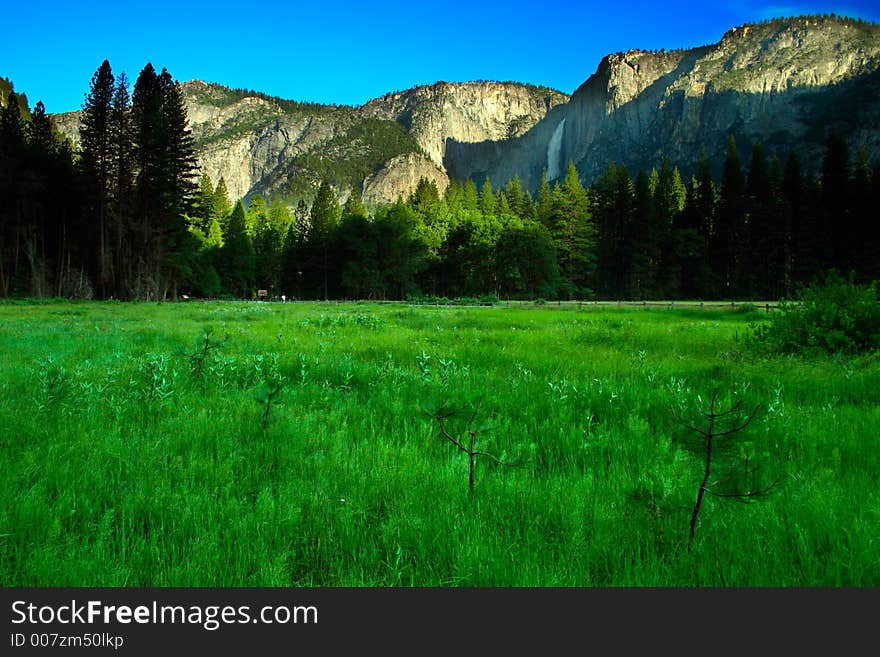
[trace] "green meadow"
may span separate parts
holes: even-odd
[[[407,586],[673,586],[872,587],[880,584],[880,357],[767,356],[750,347],[751,326],[766,320],[767,311],[533,305],[473,307],[313,303],[60,303],[0,305],[0,578],[2,586]],[[748,477],[755,495],[705,495],[691,536],[692,511],[706,468],[702,430],[713,395],[719,412],[715,432],[749,423],[741,430],[716,439],[709,482],[718,491]],[[473,491],[469,487],[469,458],[449,437],[476,452]]]

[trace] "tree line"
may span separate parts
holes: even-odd
[[[31,112],[21,107],[20,98],[11,89],[0,113],[0,195],[3,199],[0,234],[0,292],[4,296],[151,299],[176,298],[179,287],[187,281],[197,244],[187,228],[185,218],[190,211],[197,172],[195,153],[180,86],[165,69],[158,73],[149,62],[140,73],[131,94],[125,74],[115,77],[106,59],[94,74],[83,107],[79,149],[75,153],[68,142],[54,131],[41,101]]]
[[[76,152],[54,132],[41,102],[31,111],[11,89],[0,113],[0,295],[5,296],[55,296],[161,300],[179,296],[252,298],[259,289],[271,296],[305,299],[402,299],[410,295],[583,299],[774,299],[786,296],[831,268],[853,273],[859,281],[880,278],[880,166],[872,167],[863,148],[853,155],[842,137],[831,135],[820,167],[806,168],[792,153],[784,161],[755,142],[746,167],[731,136],[721,177],[714,178],[705,157],[687,182],[670,162],[634,175],[616,162],[587,187],[571,162],[563,179],[549,182],[545,173],[533,195],[515,177],[497,188],[488,181],[452,181],[443,192],[424,178],[409,197],[369,212],[355,184],[342,205],[329,180],[323,180],[313,198],[289,208],[277,198],[230,199],[224,181],[199,175],[180,88],[165,69],[159,73],[148,63],[138,76],[131,95],[125,74],[115,77],[107,60],[95,72],[83,106],[80,146]]]

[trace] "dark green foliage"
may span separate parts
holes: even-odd
[[[251,199],[247,215],[247,223],[249,230],[253,235],[252,239],[255,259],[255,284],[258,289],[266,290],[269,295],[273,297],[280,294],[281,262],[284,236],[289,228],[291,219],[285,207],[276,203],[267,210],[264,200],[258,195]]]
[[[591,188],[591,209],[596,222],[598,267],[596,288],[601,297],[613,299],[625,298],[627,294],[627,284],[630,271],[632,252],[631,244],[633,215],[635,197],[633,184],[629,173],[625,167],[610,163],[605,173]]]
[[[410,207],[417,212],[426,215],[434,210],[440,199],[440,195],[436,183],[422,176],[419,180],[415,189],[411,195],[408,202]]]
[[[583,187],[573,163],[569,162],[565,178],[561,186],[557,185],[553,193],[551,217],[547,223],[552,241],[557,253],[557,259],[560,277],[560,294],[568,298],[583,298],[591,287],[592,280],[596,267],[596,258],[598,223],[594,221],[587,192]]]
[[[495,246],[494,255],[494,267],[498,280],[500,293],[509,298],[523,297],[528,298],[554,296],[558,283],[559,275],[556,262],[556,253],[547,230],[540,224],[530,222],[522,228],[510,227],[502,231]]]
[[[341,217],[341,209],[329,181],[325,178],[320,186],[310,211],[310,224],[306,239],[306,252],[303,265],[303,272],[305,289],[321,298],[329,299],[334,276],[336,272],[334,246],[335,233]]]
[[[85,214],[95,218],[94,225],[87,225],[88,234],[97,249],[92,269],[96,272],[98,294],[106,298],[113,277],[110,271],[109,240],[108,236],[114,148],[111,138],[111,118],[113,99],[115,91],[115,81],[109,61],[105,59],[93,76],[89,92],[83,105],[82,120],[80,131],[81,153],[79,162],[82,172],[84,183]]]
[[[248,298],[252,296],[256,273],[254,248],[246,229],[246,213],[243,202],[237,202],[229,220],[227,229],[224,235],[224,243],[218,254],[223,292],[239,298]]]
[[[196,171],[193,140],[187,126],[186,114],[179,86],[165,69],[159,75],[149,62],[140,73],[135,85],[132,106],[134,157],[137,170],[135,181],[132,228],[133,240],[142,247],[136,252],[132,278],[129,283],[130,297],[159,300],[170,296],[176,299],[178,286],[186,281],[191,272],[191,265],[197,249],[191,238],[185,218],[190,212],[196,186],[193,180]]]
[[[356,217],[369,218],[369,213],[363,202],[359,188],[355,185],[353,186],[348,198],[342,210],[342,217]],[[436,185],[434,190],[436,193]]]
[[[344,216],[335,238],[341,264],[339,285],[341,295],[346,298],[391,299],[402,300],[417,291],[416,276],[424,267],[425,245],[412,235],[418,216],[405,204],[398,203],[379,213],[374,221],[356,214]]]
[[[779,313],[771,317],[770,322],[754,327],[753,338],[755,344],[772,351],[784,353],[838,352],[849,353],[872,351],[880,349],[880,306],[876,281],[869,285],[857,285],[852,278],[846,280],[835,272],[830,272],[821,284],[814,284],[804,289],[797,302],[784,302]]]
[[[731,135],[728,144],[728,148],[721,181],[716,215],[708,246],[709,259],[716,272],[713,290],[713,298],[739,298],[750,286],[748,281],[741,278],[750,276],[747,261],[748,238],[747,240],[745,185],[735,140]]]

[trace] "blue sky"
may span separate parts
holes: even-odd
[[[635,48],[649,49],[689,47],[714,43],[731,27],[775,16],[833,12],[880,22],[880,1],[852,0],[842,3],[815,1],[794,3],[736,0],[732,2],[674,1],[581,2],[569,0],[538,2],[474,0],[437,3],[398,0],[281,2],[276,0],[201,3],[159,0],[149,3],[97,0],[84,3],[46,1],[8,3],[2,10],[5,28],[0,43],[0,76],[11,78],[17,90],[26,92],[32,105],[42,98],[49,112],[79,110],[93,73],[106,57],[117,74],[124,71],[132,81],[149,60],[158,70],[165,66],[177,81],[198,79],[262,91],[288,99],[356,105],[387,92],[438,81],[509,80],[545,85],[570,93],[591,75],[604,54]]]

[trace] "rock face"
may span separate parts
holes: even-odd
[[[833,18],[802,17],[733,28],[717,44],[689,50],[650,52],[636,50],[608,55],[571,98],[550,89],[511,83],[479,82],[455,84],[445,82],[387,94],[358,108],[298,103],[195,81],[182,84],[201,169],[216,183],[223,176],[232,198],[275,193],[291,201],[312,196],[322,177],[330,178],[342,198],[357,184],[368,203],[390,202],[409,195],[423,174],[444,189],[450,177],[503,184],[515,175],[534,192],[545,169],[552,180],[564,174],[568,161],[574,162],[587,183],[602,173],[611,160],[634,169],[656,167],[665,156],[686,174],[694,169],[702,151],[716,167],[723,159],[730,134],[745,153],[757,139],[782,158],[795,149],[805,164],[820,163],[828,130],[840,131],[853,146],[863,145],[872,159],[880,155],[880,25]],[[55,115],[56,126],[75,139],[78,135],[78,114]]]
[[[588,182],[603,172],[610,161],[626,164],[630,169],[656,167],[664,157],[687,170],[693,169],[703,150],[714,165],[723,159],[729,134],[735,137],[742,151],[761,138],[766,148],[783,156],[795,149],[804,162],[820,162],[828,129],[842,131],[851,143],[865,146],[870,156],[880,156],[878,73],[880,66],[880,25],[828,18],[798,18],[778,20],[732,29],[714,46],[671,52],[630,51],[604,57],[596,72],[573,94],[569,103],[552,111],[520,139],[476,144],[448,144],[446,166],[455,177],[489,178],[498,185],[516,174],[534,191],[545,168],[549,178],[563,174],[568,161],[573,161]]]
[[[450,181],[443,169],[425,155],[418,153],[408,153],[392,158],[382,169],[366,178],[363,184],[362,199],[367,206],[395,203],[400,195],[405,199],[416,189],[419,181],[423,177],[436,184],[441,196],[444,192]]]
[[[392,202],[413,192],[421,174],[436,182],[442,191],[450,182],[443,163],[448,140],[464,143],[506,139],[522,135],[544,117],[548,110],[567,101],[569,97],[553,90],[511,83],[441,83],[388,94],[359,107],[329,106],[288,102],[266,96],[236,91],[196,80],[182,84],[189,121],[196,142],[199,166],[216,183],[222,176],[232,199],[259,193],[280,194],[292,201],[299,197],[311,197],[323,176],[329,177],[343,197],[353,185],[361,185],[366,203]],[[53,116],[56,126],[76,142],[78,138],[79,112]]]
[[[453,84],[442,82],[434,85],[418,87],[404,92],[392,93],[367,103],[363,108],[364,114],[396,120],[410,130],[419,146],[435,164],[442,167],[448,139],[466,143],[503,140],[521,136],[552,108],[566,102],[568,97],[556,91],[515,84],[494,82]]]

